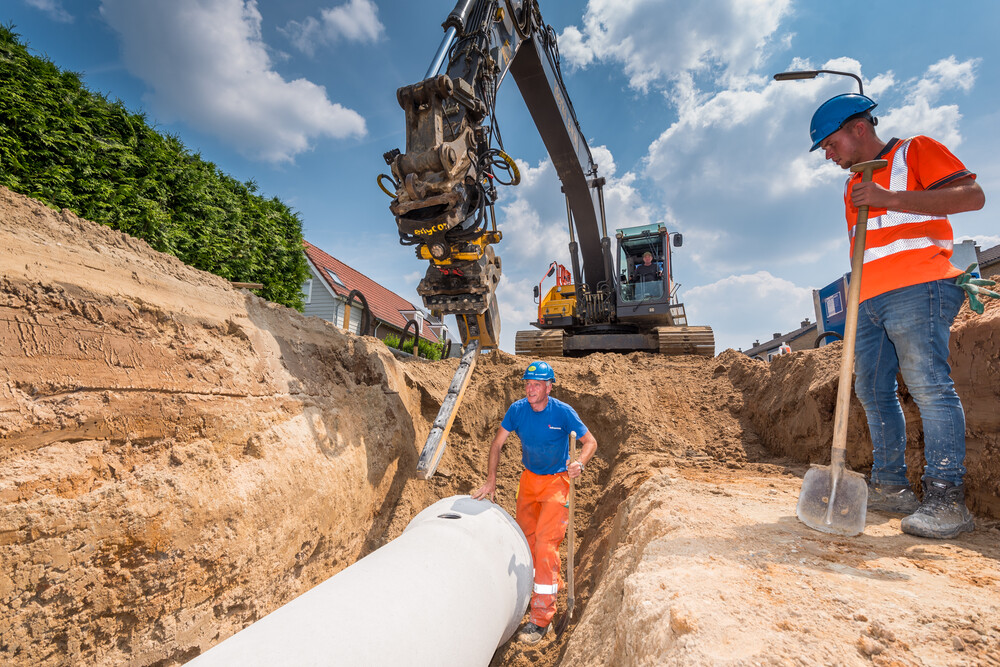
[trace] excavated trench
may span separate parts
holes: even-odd
[[[522,396],[523,359],[499,352],[481,357],[436,474],[429,482],[415,477],[416,459],[458,363],[395,359],[380,341],[345,335],[327,323],[272,305],[115,232],[0,189],[0,357],[0,656],[7,665],[176,665],[190,659],[396,537],[415,514],[439,498],[473,491],[485,477],[487,447],[508,405]],[[999,567],[1000,425],[996,421],[1000,374],[994,362],[1000,342],[1000,303],[978,319],[963,310],[953,344],[954,374],[969,415],[969,497],[980,524],[975,534],[942,545],[899,534],[898,517],[871,515],[864,535],[851,542],[811,532],[793,519],[795,499],[806,464],[824,459],[830,441],[838,359],[836,347],[792,355],[768,366],[730,350],[713,359],[632,354],[555,360],[555,396],[573,405],[598,439],[599,451],[578,489],[576,612],[568,633],[532,649],[511,641],[496,652],[493,665],[616,664],[797,664],[841,660],[846,664],[943,664],[962,660],[1000,665]],[[512,514],[520,461],[515,436],[502,455],[497,501]],[[870,465],[870,447],[856,403],[851,414],[850,464],[859,471]],[[913,477],[919,477],[919,421],[908,402]],[[387,629],[373,627],[370,641],[385,641]]]

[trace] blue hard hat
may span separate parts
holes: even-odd
[[[815,151],[823,140],[841,128],[846,121],[856,116],[867,113],[878,105],[865,95],[851,93],[836,96],[826,101],[817,109],[812,118],[810,129],[810,138],[814,142],[810,151]]]
[[[525,371],[522,379],[529,380],[555,381],[554,371],[550,365],[543,361],[535,361],[530,364]]]

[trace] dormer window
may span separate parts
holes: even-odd
[[[332,269],[327,268],[326,270],[328,274],[334,282],[336,284],[343,287],[347,287],[346,286],[336,273]]]

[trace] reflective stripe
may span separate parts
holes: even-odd
[[[936,246],[947,249],[951,244],[926,237],[921,238],[907,239],[903,239],[881,246],[873,248],[866,248],[864,255],[864,262],[867,263],[871,261],[883,258],[894,254]]]
[[[553,595],[557,594],[558,590],[558,584],[544,585],[545,584],[534,583],[533,591],[537,594],[546,594]]]
[[[904,141],[894,154],[890,175],[889,189],[893,191],[908,190],[908,165],[906,160],[908,149],[912,138]]]
[[[948,219],[945,217],[929,216],[912,213],[893,211],[887,211],[885,214],[869,218],[866,226],[866,230],[883,229],[905,224],[920,223],[943,219]],[[856,227],[852,227],[850,231],[850,236],[853,240],[856,231]]]

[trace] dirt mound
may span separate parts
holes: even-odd
[[[560,661],[567,665],[991,665],[1000,662],[1000,604],[995,593],[1000,581],[996,528],[950,544],[918,539],[900,533],[898,518],[871,516],[863,535],[849,540],[809,530],[793,516],[801,480],[794,476],[714,469],[709,472],[678,469],[662,471],[634,491],[623,505],[614,526],[612,541],[617,544]]]
[[[412,392],[385,346],[371,339],[349,338],[319,320],[305,318],[230,288],[225,281],[192,269],[126,236],[0,191],[4,270],[0,290],[0,462],[4,472],[0,480],[0,644],[8,664],[175,664],[190,658],[355,561],[384,531],[386,498],[394,499],[415,464]]]
[[[175,665],[191,658],[397,536],[416,513],[439,498],[471,491],[484,479],[487,447],[508,404],[522,395],[523,360],[503,353],[486,354],[478,364],[437,474],[430,482],[415,479],[415,461],[458,362],[398,361],[379,341],[345,335],[326,323],[277,307],[150,249],[146,244],[0,189],[0,559],[0,658],[14,665],[100,664]],[[580,486],[577,532],[577,613],[568,633],[532,649],[511,642],[497,650],[494,665],[841,663],[936,664],[998,660],[997,527],[981,517],[977,533],[944,544],[901,536],[897,518],[874,515],[862,537],[846,541],[810,531],[793,519],[803,464],[827,456],[836,383],[835,353],[821,350],[780,359],[769,367],[730,350],[716,358],[601,355],[552,361],[558,380],[553,394],[575,406],[601,445]],[[969,398],[970,483],[980,517],[997,515],[995,392]],[[955,351],[956,378],[996,391],[997,327],[994,309],[987,318],[962,318]],[[497,501],[512,513],[520,464],[515,438],[503,451]],[[864,468],[860,407],[853,414],[851,465]]]

